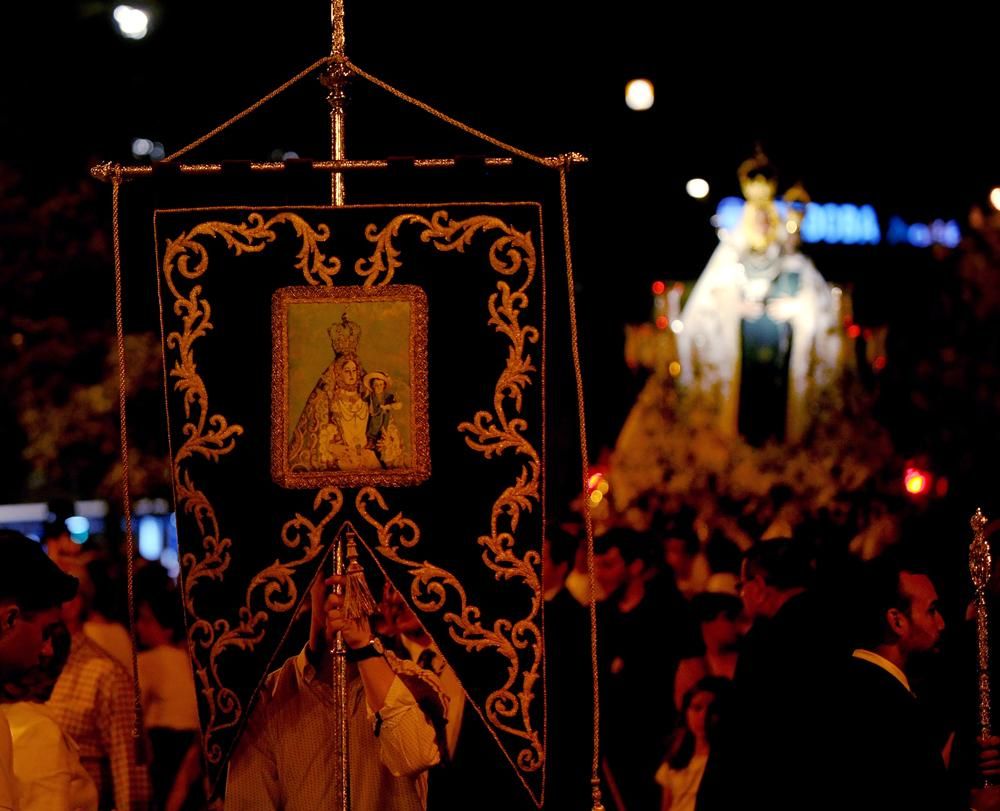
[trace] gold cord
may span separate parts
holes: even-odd
[[[216,136],[233,124],[246,117],[280,94],[294,85],[322,66],[332,61],[331,57],[325,56],[297,74],[274,90],[208,133],[200,137],[190,144],[178,150],[165,158],[163,162],[168,163],[185,154]]]
[[[126,410],[126,394],[127,378],[123,313],[123,295],[119,203],[121,176],[116,172],[112,178],[112,197],[113,243],[115,274],[115,309],[119,383],[119,400],[122,498],[126,537],[128,612],[134,696],[133,738],[138,741],[141,737],[141,726],[142,708],[138,677],[135,623],[135,591],[134,587],[135,547],[132,523],[131,508]]]
[[[477,138],[500,148],[505,151],[543,166],[553,167],[553,162],[561,159],[544,158],[510,145],[459,121],[423,102],[404,93],[358,67],[349,60],[345,60],[346,67],[358,76],[366,80],[405,102],[422,110],[460,130]]]
[[[269,93],[209,132],[166,157],[161,163],[170,163],[210,140],[231,126],[249,115],[324,65],[337,64],[403,101],[474,137],[498,147],[506,152],[545,167],[562,170],[567,164],[586,162],[587,158],[576,153],[553,157],[539,156],[506,143],[451,117],[429,105],[403,92],[363,70],[345,57],[335,56],[324,56]],[[109,180],[114,173],[120,178],[150,174],[153,167],[121,167],[115,164],[105,163],[94,167],[91,171],[92,175],[101,180]],[[213,172],[221,170],[220,164],[208,164],[203,166],[179,167],[185,171],[196,174]],[[284,167],[282,163],[251,164],[251,169],[257,171],[273,171]],[[357,168],[382,168],[389,165],[387,161],[360,161]],[[325,162],[314,162],[335,172],[343,168],[338,161]],[[437,160],[424,162],[428,165],[454,165],[454,161]]]
[[[568,290],[569,319],[571,335],[571,345],[577,395],[583,482],[583,491],[586,496],[586,486],[589,479],[589,458],[586,434],[583,381],[579,350],[571,245],[567,177],[568,169],[571,164],[571,157],[567,156],[559,171],[562,222]],[[598,670],[593,528],[592,516],[589,504],[585,498],[583,508],[587,549],[587,561],[590,584],[590,601],[589,605],[593,694],[593,748],[591,786],[594,811],[603,811],[599,776],[600,754],[600,738],[599,675]]]
[[[543,166],[552,167],[561,162],[562,158],[545,158],[510,145],[451,117],[427,104],[403,92],[354,65],[349,59],[324,56],[277,88],[225,122],[188,145],[176,151],[164,159],[165,164],[171,162],[213,138],[235,123],[246,117],[283,92],[288,89],[319,68],[329,63],[339,63],[358,76],[379,87],[399,99],[422,110],[464,132],[515,155]]]

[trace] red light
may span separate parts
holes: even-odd
[[[904,486],[906,490],[910,495],[917,496],[924,495],[930,487],[931,477],[929,473],[916,468],[906,468],[904,476]]]
[[[663,294],[666,288],[664,282],[660,281],[657,281],[652,284],[652,290],[653,294],[658,296]]]
[[[668,317],[660,315],[656,318],[655,323],[657,328],[661,330],[665,330],[668,326]]]
[[[861,334],[861,328],[856,324],[852,324],[847,328],[847,333],[850,338],[854,339],[858,338]]]
[[[880,355],[876,356],[873,362],[873,368],[877,371],[881,371],[885,369],[887,362],[887,357]]]

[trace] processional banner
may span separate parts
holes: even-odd
[[[540,552],[544,516],[545,272],[542,254],[541,207],[535,203],[368,206],[159,210],[154,214],[167,407],[185,609],[211,782],[219,780],[266,674],[281,663],[294,615],[334,540],[351,531],[362,546],[365,569],[394,583],[456,672],[473,707],[537,803],[541,800],[545,746]]]

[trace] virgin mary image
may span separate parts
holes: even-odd
[[[303,408],[289,442],[288,465],[291,472],[300,472],[378,468],[383,466],[369,440],[368,428],[371,415],[369,399],[364,396],[363,385],[365,374],[357,353],[361,335],[360,326],[349,320],[345,311],[340,324],[333,324],[327,331],[335,357],[319,377]]]

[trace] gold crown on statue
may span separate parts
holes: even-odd
[[[330,339],[332,348],[336,356],[347,355],[356,355],[360,341],[361,329],[358,324],[349,320],[346,311],[342,315],[341,324],[334,323],[328,328],[327,333]]]
[[[738,169],[738,176],[741,186],[745,188],[746,184],[756,177],[760,177],[776,186],[776,174],[773,167],[760,144],[756,144],[753,156],[741,163]]]

